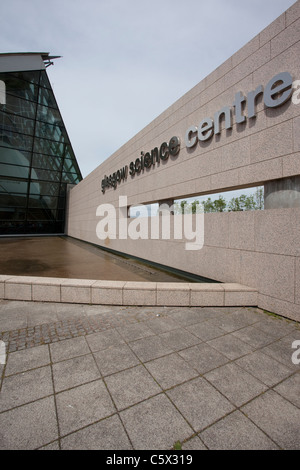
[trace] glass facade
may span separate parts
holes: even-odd
[[[45,70],[0,73],[0,234],[47,234],[64,232],[66,198],[67,184],[77,184],[82,178],[81,174],[48,78]]]

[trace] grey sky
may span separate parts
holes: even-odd
[[[47,70],[83,176],[88,174],[150,122],[245,44],[295,2],[294,0],[10,0],[1,4],[0,52],[47,52],[64,57],[55,61],[55,65]]]

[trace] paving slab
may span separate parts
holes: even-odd
[[[83,356],[77,357],[63,361],[53,364],[52,368],[53,372],[53,380],[56,393],[71,388],[81,384],[87,383],[100,378],[100,373],[97,366],[92,354]]]
[[[20,312],[20,308],[16,311],[10,311],[4,307],[3,302],[0,302],[1,309],[0,312],[0,317],[1,327],[2,331],[6,331],[15,330],[28,327],[27,326],[27,317],[21,310]]]
[[[92,351],[97,351],[101,350],[124,343],[124,341],[121,336],[118,332],[117,330],[109,329],[109,330],[102,332],[97,333],[87,336],[87,341]]]
[[[105,376],[110,375],[140,364],[140,362],[128,345],[124,344],[120,344],[120,345],[99,351],[98,351],[93,354],[101,374],[105,377]]]
[[[212,321],[208,320],[209,321],[206,321],[188,326],[187,329],[189,331],[195,335],[203,341],[207,341],[216,338],[225,334],[224,330],[220,328]]]
[[[7,376],[15,374],[40,367],[50,364],[50,360],[49,347],[46,345],[42,345],[34,348],[14,352],[9,355],[8,358],[5,370],[5,375]]]
[[[189,450],[195,451],[202,450],[207,450],[207,448],[203,443],[198,436],[194,436],[196,437],[193,437],[187,441],[182,445],[182,450],[186,451]]]
[[[61,341],[56,343],[50,344],[50,350],[52,362],[57,362],[83,355],[90,353],[90,350],[86,341],[84,337],[76,337],[78,338],[73,338]]]
[[[287,377],[292,374],[292,368],[284,365],[271,357],[266,355],[260,351],[256,351],[236,361],[237,364],[248,371],[262,382],[269,386],[273,386],[277,384]],[[291,363],[292,366],[292,360]]]
[[[238,407],[239,407],[267,390],[267,386],[254,377],[245,370],[244,370],[234,363],[229,363],[206,374],[205,377],[210,383],[233,403]]]
[[[218,449],[299,449],[300,435],[300,364],[292,364],[293,341],[300,339],[300,323],[269,315],[258,308],[214,307],[127,307],[81,304],[77,305],[19,301],[0,301],[0,340],[5,342],[6,352],[5,363],[0,365],[0,449],[39,449],[43,450],[78,449],[137,450],[141,449],[172,450],[175,443],[180,442],[184,451]]]
[[[183,441],[192,435],[193,431],[179,411],[175,407],[163,393],[159,395],[121,412],[120,416],[128,433],[134,448],[147,450],[158,449],[172,449],[174,445],[177,441]]]
[[[141,362],[146,362],[168,354],[174,351],[173,349],[165,343],[161,337],[157,336],[149,336],[151,337],[144,338],[130,343],[130,346]]]
[[[300,450],[300,429],[299,425],[300,421],[300,409],[289,402],[272,390],[269,391],[257,398],[253,401],[242,408],[243,412],[261,429],[277,443],[281,448],[291,450]]]
[[[61,437],[96,422],[115,413],[116,409],[107,390],[105,385],[101,379],[99,379],[90,383],[76,387],[66,391],[56,394],[57,414]]]
[[[161,389],[144,367],[141,365],[125,371],[120,372],[106,378],[105,381],[109,391],[116,405],[118,410],[121,410],[129,407],[148,398],[161,392]]]
[[[283,381],[278,385],[274,388],[274,390],[289,401],[300,409],[300,373],[297,373]]]
[[[143,323],[136,323],[131,325],[123,326],[116,330],[120,333],[124,340],[128,342],[140,339],[149,336],[151,336],[155,333],[148,326]]]
[[[49,395],[53,394],[53,386],[52,382],[51,369],[48,365],[44,367],[24,372],[14,375],[5,378],[2,385],[1,392],[0,411],[3,411],[17,407],[27,403],[32,402]]]
[[[194,430],[198,432],[210,425],[221,418],[225,415],[234,410],[234,407],[226,398],[204,379],[200,377],[192,380],[184,384],[179,385],[171,390],[167,391],[167,395],[182,414]]]
[[[201,343],[201,340],[196,336],[184,329],[177,329],[161,334],[159,337],[165,345],[174,351],[178,351]]]
[[[176,353],[174,353],[146,363],[145,365],[148,370],[155,379],[164,390],[168,389],[174,386],[187,381],[198,376],[197,371],[188,365],[184,359]]]
[[[0,445],[0,450],[31,450],[36,449],[54,440],[58,439],[58,431],[56,413],[55,408],[54,397],[52,396],[11,410],[1,414]]]
[[[289,334],[283,338],[268,345],[261,349],[264,354],[278,361],[289,368],[296,370],[298,370],[298,365],[292,363],[291,358],[292,353],[296,351],[292,347],[293,341],[300,341],[300,330],[296,330],[291,334]]]
[[[255,324],[256,327],[267,333],[271,335],[276,339],[280,339],[295,330],[295,326],[294,322],[287,321],[280,317],[265,316],[261,321]]]
[[[261,320],[261,315],[258,309],[248,309],[236,307],[234,307],[230,313],[231,320],[232,319],[234,319],[238,321],[242,321],[247,324],[249,325],[253,325]]]
[[[268,333],[259,329],[254,326],[248,326],[233,332],[232,334],[243,341],[251,345],[255,348],[263,347],[274,342],[274,337]]]
[[[55,450],[60,450],[60,447],[58,439],[57,441],[52,442],[52,443],[45,446],[40,447],[39,450],[50,450],[48,451]]]
[[[253,348],[249,344],[242,341],[238,338],[231,334],[228,334],[221,337],[208,341],[208,345],[212,346],[225,356],[231,360],[236,359],[245,355],[253,351]]]
[[[158,316],[155,318],[147,321],[146,324],[155,334],[161,334],[171,330],[176,329],[180,326],[176,321],[169,317],[162,317]]]
[[[179,323],[182,326],[187,326],[191,325],[213,318],[217,316],[213,308],[210,313],[208,309],[196,308],[187,309],[179,308],[174,308],[170,310],[169,314],[172,319]]]
[[[224,364],[230,360],[218,351],[206,343],[201,344],[178,352],[182,358],[186,360],[189,365],[197,370],[199,374],[203,374]]]
[[[126,433],[123,425],[120,419],[117,415],[113,415],[112,417],[102,420],[68,436],[61,439],[61,446],[62,450],[117,450],[129,450],[133,449]]]
[[[240,315],[228,314],[229,315],[224,315],[221,317],[217,317],[210,321],[212,323],[223,331],[228,333],[233,332],[249,325],[248,321]]]
[[[212,450],[278,450],[279,448],[275,443],[254,424],[243,414],[239,411],[235,411],[229,415],[201,433],[200,436],[205,445]]]

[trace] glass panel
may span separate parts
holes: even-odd
[[[27,218],[28,221],[41,221],[54,220],[55,218],[56,211],[54,211],[54,213],[50,210],[46,208],[30,208],[32,209],[28,209]]]
[[[45,71],[41,71],[40,74],[40,86],[51,89],[52,88],[50,83],[46,72]]]
[[[67,173],[63,172],[62,177],[62,182],[70,184],[77,184],[80,180],[80,179],[76,173]]]
[[[67,185],[63,183],[62,185],[61,183],[60,190],[60,196],[65,197],[67,192]]]
[[[35,194],[39,195],[43,195],[58,196],[59,194],[60,185],[58,183],[46,182],[31,182],[30,185],[30,195]]]
[[[40,88],[39,98],[38,100],[39,104],[46,106],[52,107],[53,108],[57,108],[56,99],[55,101],[54,95],[52,91],[45,88]]]
[[[1,207],[0,205],[0,219],[3,220],[25,220],[25,210],[21,208],[15,207]]]
[[[30,164],[30,153],[6,147],[0,147],[0,166],[2,162],[3,163],[10,164],[14,164],[24,166],[29,166]],[[1,168],[0,170],[0,175],[1,173]]]
[[[33,138],[30,136],[25,136],[22,134],[18,134],[14,132],[6,132],[5,135],[1,134],[0,135],[0,146],[5,147],[17,149],[27,150],[28,151],[32,150],[32,146]]]
[[[24,99],[31,101],[37,101],[38,92],[38,88],[37,84],[23,80],[11,74],[7,74],[3,73],[4,74],[0,74],[0,79],[5,82],[6,88],[6,94],[9,95],[17,96]]]
[[[74,160],[75,160],[75,156],[71,146],[70,145],[66,145],[65,154],[65,159]]]
[[[27,204],[27,194],[15,194],[12,193],[8,194],[1,194],[0,197],[0,206],[3,207],[23,207],[25,208]]]
[[[59,157],[39,154],[33,154],[33,162],[32,164],[34,168],[38,168],[51,170],[58,171],[60,170],[62,165],[63,159]]]
[[[29,174],[29,167],[16,166],[14,165],[0,164],[0,170],[1,176],[8,176],[14,178],[20,178],[25,179],[23,178],[28,178]]]
[[[56,210],[58,203],[58,199],[60,199],[56,197],[46,196],[41,197],[37,195],[36,196],[32,195],[31,195],[29,199],[28,206],[31,208],[40,208],[45,209]]]
[[[66,131],[58,126],[52,125],[48,123],[40,122],[36,121],[36,136],[53,140],[61,142],[65,142],[68,143],[69,141],[67,136]]]
[[[0,193],[21,193],[26,194],[27,192],[28,186],[28,182],[26,181],[7,179],[1,178],[0,181]]]
[[[15,114],[5,113],[0,110],[0,133],[6,133],[12,131],[18,132],[24,134],[33,135],[34,131],[34,120],[21,117]]]
[[[73,172],[74,170],[74,166],[73,161],[69,159],[65,159],[64,161],[63,170],[66,172]]]
[[[53,108],[49,108],[45,106],[39,105],[38,104],[37,115],[37,119],[40,121],[47,122],[56,125],[62,126],[63,124],[61,116],[58,110]]]
[[[7,75],[7,76],[26,80],[33,83],[37,84],[39,83],[40,71],[24,71],[22,72],[17,72],[4,74],[2,75]]]
[[[31,179],[44,180],[48,181],[59,182],[60,180],[61,173],[56,171],[48,170],[44,170],[36,168],[32,171],[31,175]]]
[[[1,234],[19,234],[28,233],[30,232],[26,232],[25,223],[26,222],[8,221],[0,221],[0,228]]]
[[[75,184],[82,179],[80,171],[59,111],[56,102],[46,71],[29,71],[4,74],[0,74],[0,80],[4,80],[6,87],[6,104],[1,106],[0,122],[0,230],[2,234],[57,233],[63,233],[64,227],[66,192],[67,183]]]
[[[23,116],[34,119],[35,117],[37,104],[33,102],[24,100],[15,96],[7,95],[6,100],[6,105],[3,106],[3,109],[8,112],[12,114],[15,114]]]
[[[64,221],[65,219],[65,211],[63,210],[58,210],[57,213],[57,220]]]
[[[77,163],[75,159],[71,160],[69,159],[65,159],[64,161],[63,170],[68,173],[79,173],[79,168]]]
[[[0,227],[1,233],[6,234],[26,234],[43,233],[47,234],[54,233],[63,233],[64,224],[61,222],[56,222],[47,220],[45,221],[19,222],[17,221],[4,221],[0,222]]]
[[[66,200],[65,197],[59,197],[58,202],[58,209],[65,209],[65,204]]]
[[[34,144],[34,152],[57,156],[63,156],[64,148],[64,144],[44,139],[36,138]]]

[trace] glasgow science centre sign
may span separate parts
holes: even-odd
[[[234,100],[232,106],[225,106],[214,114],[214,119],[207,117],[202,120],[198,126],[192,125],[186,130],[184,140],[187,148],[193,148],[199,142],[208,141],[214,134],[217,135],[221,133],[220,121],[224,118],[225,125],[225,129],[231,129],[233,125],[233,107],[235,110],[235,122],[239,124],[256,117],[256,105],[258,98],[262,95],[266,107],[273,108],[280,106],[286,102],[291,98],[293,91],[293,79],[289,72],[281,72],[273,77],[264,88],[260,84],[255,90],[248,92],[246,97],[240,91],[235,94]],[[180,151],[180,137],[174,136],[167,142],[163,142],[160,147],[156,147],[145,153],[141,151],[141,156],[127,165],[108,176],[105,175],[101,182],[102,192],[111,187],[116,189],[117,185],[127,179],[128,173],[132,177],[152,168],[161,161],[167,161],[169,157],[177,157]],[[247,102],[247,116],[245,116],[244,111]]]

